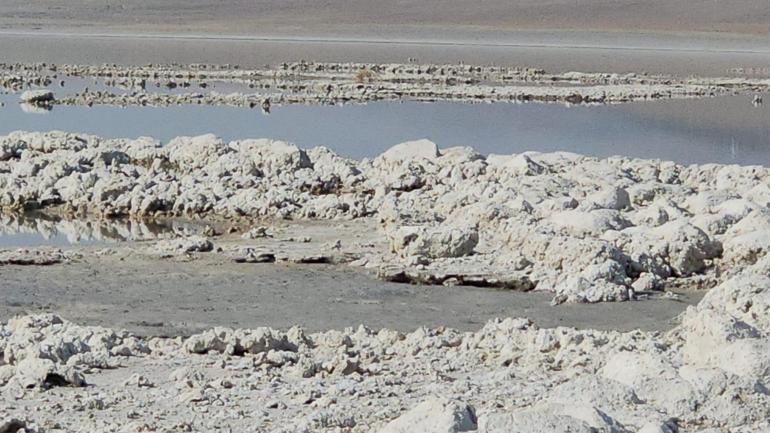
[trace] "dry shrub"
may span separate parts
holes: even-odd
[[[371,70],[364,68],[360,68],[355,75],[355,81],[358,83],[367,83],[371,82],[375,78],[375,74]]]

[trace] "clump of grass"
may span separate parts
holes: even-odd
[[[362,67],[356,72],[355,77],[355,81],[358,83],[369,83],[373,81],[375,77],[374,72],[368,69]]]

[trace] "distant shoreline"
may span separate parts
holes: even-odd
[[[221,32],[199,33],[191,32],[127,31],[112,31],[100,28],[88,31],[40,29],[36,30],[26,30],[15,28],[0,28],[0,37],[99,39],[123,39],[197,41],[218,41],[313,44],[390,45],[436,47],[530,48],[546,49],[632,51],[737,54],[770,54],[770,38],[741,34],[728,34],[695,32],[683,33],[646,32],[578,31],[523,31],[501,32],[451,32],[451,38],[439,33],[433,36],[422,34],[411,34],[385,37],[376,33],[329,33],[285,34],[257,33],[245,34]]]
[[[153,33],[136,32],[130,33],[0,30],[0,54],[5,62],[39,62],[93,64],[112,63],[140,65],[150,63],[227,63],[248,66],[272,65],[293,61],[404,63],[414,59],[421,63],[465,64],[537,67],[554,73],[572,71],[599,72],[644,72],[686,75],[723,76],[741,75],[735,71],[770,71],[770,43],[764,45],[762,41],[743,44],[743,39],[719,38],[692,41],[686,38],[668,36],[595,33],[574,33],[554,34],[522,33],[517,41],[503,37],[476,40],[459,38],[445,41],[406,36],[400,39],[384,39],[371,34],[358,37],[328,36],[304,37],[217,34]],[[762,77],[767,74],[755,74],[751,77]]]

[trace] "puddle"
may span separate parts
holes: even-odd
[[[375,156],[396,143],[421,138],[430,138],[442,147],[461,145],[471,146],[483,153],[513,153],[527,151],[567,151],[596,156],[620,155],[645,158],[657,158],[685,163],[725,163],[770,165],[770,104],[753,106],[748,95],[702,99],[654,101],[605,106],[566,106],[557,104],[517,103],[473,104],[454,102],[421,103],[417,102],[379,102],[362,105],[273,107],[271,115],[264,115],[258,109],[192,105],[168,107],[57,106],[51,111],[21,107],[16,94],[0,95],[5,106],[0,109],[0,135],[16,130],[44,131],[57,130],[89,133],[107,137],[127,137],[150,136],[165,141],[176,136],[213,133],[227,140],[245,138],[269,138],[284,139],[305,148],[323,144],[343,155],[356,158]]]
[[[67,219],[40,214],[0,214],[0,248],[29,248],[46,246],[53,247],[65,247],[73,245],[107,245],[113,243],[131,241],[144,241],[175,237],[181,235],[200,234],[204,224],[177,220],[159,221]]]

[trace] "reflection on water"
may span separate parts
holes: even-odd
[[[707,99],[642,102],[608,106],[586,106],[568,107],[556,104],[517,104],[513,103],[475,104],[448,102],[429,103],[409,102],[402,103],[382,102],[361,105],[272,107],[270,116],[264,116],[259,109],[194,105],[167,107],[59,106],[45,116],[25,113],[18,103],[18,95],[0,95],[0,101],[7,103],[0,110],[0,135],[16,130],[46,131],[59,130],[90,133],[107,137],[128,137],[151,136],[165,141],[176,136],[213,133],[227,140],[266,137],[291,141],[302,147],[325,145],[343,155],[358,158],[375,156],[396,143],[421,138],[429,138],[443,147],[460,145],[471,146],[483,153],[509,153],[564,150],[596,156],[620,155],[671,160],[683,163],[726,163],[770,165],[770,104],[752,104],[753,95],[728,96]]]
[[[48,114],[54,108],[50,105],[40,105],[23,102],[19,104],[20,109],[25,113],[30,114]]]
[[[61,247],[75,244],[84,245],[95,245],[126,241],[136,241],[160,239],[200,233],[204,227],[200,224],[173,220],[163,221],[115,220],[68,219],[39,214],[0,214],[0,248],[9,248],[51,246]]]

